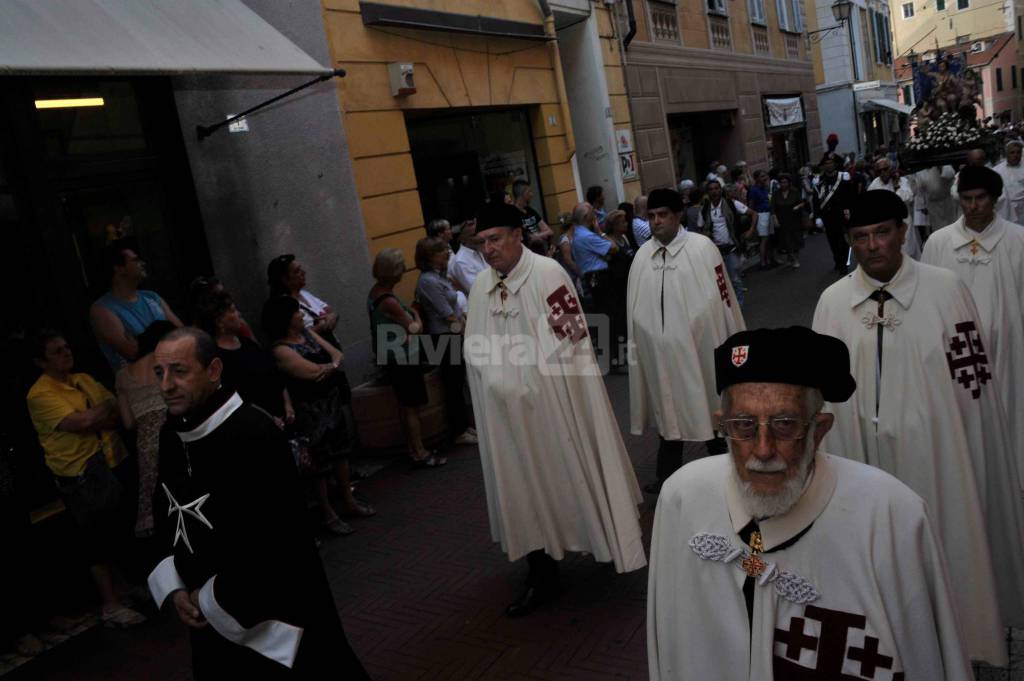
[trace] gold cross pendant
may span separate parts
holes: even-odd
[[[750,555],[742,560],[741,565],[746,574],[750,577],[756,577],[761,575],[767,567],[766,563],[756,555]]]
[[[972,255],[976,255],[979,249],[980,245],[976,240],[972,240],[972,241],[969,245],[970,250]]]

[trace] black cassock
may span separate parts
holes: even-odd
[[[204,629],[190,629],[195,678],[310,679],[369,680],[346,639],[312,534],[308,527],[297,472],[285,437],[265,413],[243,402],[237,395],[221,388],[197,414],[187,419],[169,418],[161,433],[159,478],[154,497],[154,515],[158,520],[159,541],[169,554],[149,576],[149,587],[159,607],[173,589],[199,590],[200,608],[210,624]]]

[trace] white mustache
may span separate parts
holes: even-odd
[[[782,472],[788,469],[785,462],[780,459],[773,459],[766,461],[762,461],[754,458],[750,458],[744,466],[749,471],[767,473]]]

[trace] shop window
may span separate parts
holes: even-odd
[[[1001,67],[996,67],[996,89],[1001,92],[1004,88],[1003,83],[1002,71]]]
[[[908,3],[904,3],[902,6],[902,13],[904,19],[911,19],[914,15],[914,7],[912,2]]]

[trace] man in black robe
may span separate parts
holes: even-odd
[[[154,499],[154,515],[162,520],[158,537],[169,553],[149,575],[149,587],[159,607],[169,600],[180,618],[190,629],[195,679],[370,679],[347,642],[315,544],[306,524],[296,469],[284,436],[267,415],[220,385],[222,367],[213,340],[202,331],[187,327],[168,334],[155,349],[155,369],[169,414],[161,434],[159,476]]]

